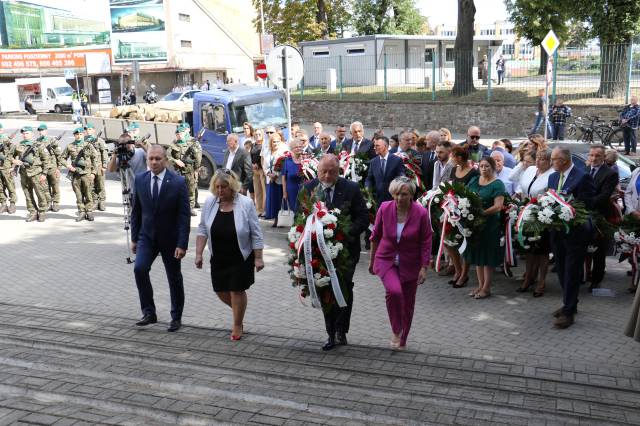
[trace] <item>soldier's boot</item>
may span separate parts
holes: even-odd
[[[78,210],[77,217],[75,219],[76,222],[79,222],[85,219],[85,216],[83,212],[79,211]]]
[[[52,205],[51,210],[53,212],[59,212],[60,210],[60,208],[59,203],[54,202]]]
[[[40,222],[44,222],[45,220],[45,213],[43,212],[39,212],[37,215],[37,221]]]
[[[197,216],[197,214],[194,209],[191,209],[190,213],[192,217],[193,216]]]
[[[33,211],[35,212],[30,212],[26,219],[24,220],[27,222],[32,222],[37,220],[38,219],[38,215],[37,212]]]
[[[8,208],[8,213],[10,214],[14,214],[16,211],[16,207],[15,203],[10,203],[10,204]]]
[[[94,217],[92,212],[86,212],[86,215],[85,216],[88,221],[94,221]]]
[[[98,203],[98,207],[97,207],[99,211],[104,211],[106,210],[106,206],[104,201],[99,201]]]
[[[6,204],[2,204],[0,207],[0,214],[7,212],[8,212],[8,209]]]

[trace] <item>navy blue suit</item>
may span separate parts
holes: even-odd
[[[372,141],[368,139],[364,138],[361,141],[356,154],[367,154],[370,160],[375,156],[374,145]],[[342,151],[352,152],[351,151],[353,143],[353,139],[346,139],[342,147]]]
[[[377,205],[379,206],[382,202],[391,200],[392,196],[389,192],[389,185],[394,178],[404,175],[404,164],[401,158],[393,154],[389,154],[387,158],[385,169],[383,174],[382,167],[382,159],[379,155],[370,161],[368,173],[365,184],[367,188],[373,189]]]
[[[577,311],[579,287],[582,280],[584,261],[587,254],[587,247],[592,237],[593,231],[593,226],[590,219],[586,224],[573,227],[568,233],[563,230],[551,232],[551,241],[556,263],[556,268],[563,294],[563,314],[567,316],[573,316]],[[564,182],[558,193],[563,196],[572,195],[576,199],[583,202],[587,208],[592,208],[595,191],[594,183],[590,176],[574,166],[570,173],[565,177]],[[560,177],[560,172],[555,172],[549,176],[549,189],[557,190]]]
[[[156,315],[149,272],[156,257],[160,254],[164,264],[169,284],[171,300],[171,316],[173,320],[181,320],[184,302],[183,278],[181,272],[181,261],[174,257],[176,248],[187,249],[190,229],[190,211],[188,191],[184,177],[178,175],[167,169],[160,188],[157,201],[152,200],[151,179],[152,175],[150,171],[138,174],[135,179],[133,203],[131,215],[131,239],[137,246],[134,272],[143,315]]]

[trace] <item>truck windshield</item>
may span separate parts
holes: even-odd
[[[56,95],[59,96],[71,96],[73,92],[72,88],[68,86],[64,87],[57,87],[53,89]]]
[[[287,117],[284,103],[282,98],[274,98],[258,103],[246,105],[238,105],[230,104],[231,116],[231,123],[233,132],[238,133],[243,132],[243,122],[249,122],[255,128],[264,128],[268,126],[286,126],[287,122]]]

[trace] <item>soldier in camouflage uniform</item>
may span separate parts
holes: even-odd
[[[17,196],[15,186],[14,178],[11,173],[13,166],[12,162],[14,154],[15,146],[11,143],[11,139],[4,133],[0,133],[0,214],[6,212],[10,214],[15,213],[16,209]],[[9,206],[5,205],[8,197],[10,204]]]
[[[60,169],[63,164],[61,153],[62,153],[57,141],[47,135],[48,130],[46,123],[41,123],[37,128],[39,136],[36,140],[39,144],[43,145],[49,155],[49,161],[47,166],[43,168],[46,175],[46,181],[43,185],[43,190],[45,194],[47,207],[49,211],[58,212],[60,209],[60,191],[59,187]]]
[[[45,220],[46,202],[46,196],[43,189],[46,178],[46,168],[49,163],[49,156],[46,148],[42,145],[32,140],[33,130],[29,125],[21,129],[23,140],[14,148],[13,159],[13,165],[18,166],[19,170],[21,184],[25,195],[28,214],[26,221],[31,222],[37,220],[42,223]]]
[[[183,122],[179,125],[184,128],[186,132],[187,143],[193,143],[196,151],[195,175],[195,189],[194,200],[195,198],[194,208],[200,208],[198,201],[199,193],[198,195],[198,190],[199,170],[201,166],[202,158],[202,147],[198,139],[191,136],[190,133],[190,127],[187,122]]]
[[[195,189],[197,183],[195,177],[195,168],[197,160],[197,155],[196,148],[193,143],[187,142],[188,134],[188,129],[181,126],[176,128],[176,140],[167,147],[167,157],[169,165],[172,166],[177,174],[184,176],[187,185],[190,201],[191,216],[197,216],[194,210],[195,200]]]
[[[92,145],[98,154],[98,173],[93,182],[93,191],[92,189],[94,203],[96,204],[99,211],[105,211],[106,206],[105,174],[108,161],[108,153],[105,141],[101,138],[95,136],[95,130],[92,124],[88,124],[85,128],[85,140]]]
[[[83,139],[83,128],[78,128],[73,131],[74,137],[74,141],[67,146],[62,154],[63,159],[67,161],[67,167],[70,172],[71,176],[72,187],[76,196],[78,211],[76,222],[84,220],[93,221],[94,217],[92,213],[93,209],[92,186],[94,178],[98,173],[98,169],[101,165],[99,161],[99,155],[92,145]]]

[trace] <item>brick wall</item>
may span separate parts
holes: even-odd
[[[436,102],[413,103],[390,101],[385,102],[365,101],[306,101],[292,100],[292,110],[294,119],[306,125],[318,121],[326,125],[331,126],[341,123],[348,124],[353,121],[362,121],[369,129],[382,127],[387,128],[399,128],[412,127],[421,131],[446,127],[454,133],[465,133],[469,125],[477,125],[482,128],[482,133],[486,135],[505,137],[524,137],[524,131],[531,128],[535,119],[536,104],[511,104],[483,103],[467,104]],[[615,106],[568,105],[572,106],[573,116],[597,115],[604,118],[615,118],[617,114]]]

